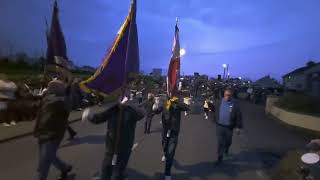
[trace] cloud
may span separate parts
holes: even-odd
[[[142,69],[147,72],[156,67],[167,68],[170,59],[174,32],[175,18],[179,16],[179,23],[181,35],[181,46],[187,49],[187,53],[182,62],[183,71],[190,73],[197,71],[214,75],[220,73],[222,61],[232,64],[233,73],[242,76],[260,76],[269,73],[282,74],[293,68],[303,65],[307,57],[311,56],[320,59],[320,54],[318,50],[320,43],[318,36],[320,29],[320,13],[318,9],[320,1],[316,0],[303,1],[299,0],[243,0],[239,1],[231,0],[139,0],[137,17],[139,36],[141,63]],[[61,22],[66,39],[70,58],[80,65],[88,64],[98,66],[114,39],[116,34],[128,13],[131,0],[79,0],[77,1],[59,1]],[[17,51],[36,52],[45,52],[46,47],[44,18],[50,20],[53,1],[46,1],[30,0],[26,1],[16,0],[0,0],[0,49],[13,49]]]

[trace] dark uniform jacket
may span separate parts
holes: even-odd
[[[39,142],[45,142],[51,140],[58,139],[62,139],[64,135],[66,128],[68,124],[68,119],[70,111],[68,104],[68,102],[65,96],[57,96],[53,94],[48,94],[42,99],[38,113],[36,119],[36,123],[34,131],[34,136],[38,138]]]
[[[230,126],[226,126],[232,129],[237,128],[242,128],[243,126],[242,119],[242,115],[238,101],[232,99],[233,107],[232,109],[230,119],[231,117],[231,124]],[[218,119],[220,116],[220,112],[221,100],[215,103],[214,120],[218,125],[223,126],[225,126],[218,123]]]
[[[147,117],[153,117],[155,114],[153,110],[153,106],[155,102],[154,99],[150,99],[152,100],[146,100],[142,102],[139,106],[140,107],[144,107],[145,111]]]
[[[169,110],[168,111],[165,107],[162,114],[162,118],[163,128],[166,130],[171,130],[176,132],[179,133],[180,129],[181,115],[181,111],[189,111],[189,106],[182,102],[181,102],[175,101],[177,102],[173,102]]]
[[[107,121],[106,146],[106,153],[115,153],[115,148],[117,132],[118,122],[121,118],[122,122],[121,122],[120,145],[120,150],[125,152],[130,151],[133,145],[135,134],[136,122],[140,120],[144,117],[144,111],[135,105],[129,103],[125,105],[117,104],[110,105],[112,106],[101,113],[93,115],[95,116],[89,121],[95,124],[99,124]]]

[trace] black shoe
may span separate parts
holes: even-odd
[[[72,167],[71,165],[68,169],[60,173],[62,174],[56,179],[59,180],[66,180],[68,176],[68,173],[72,171]]]
[[[215,163],[216,166],[221,164],[223,159],[223,157],[224,156],[220,155]]]
[[[74,133],[70,134],[70,137],[67,139],[70,141],[74,139],[77,134],[75,131]]]

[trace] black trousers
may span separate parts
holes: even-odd
[[[125,173],[126,169],[131,153],[131,148],[130,150],[121,152],[118,156],[117,159],[117,164],[114,166],[112,165],[113,153],[107,152],[105,152],[105,156],[102,164],[101,171],[101,180],[124,180],[125,178]]]
[[[216,130],[218,142],[218,147],[217,152],[218,156],[223,156],[224,153],[228,153],[231,145],[232,144],[233,130],[232,128],[225,127],[218,125],[216,125]]]
[[[72,127],[68,125],[67,127],[67,131],[70,137],[71,137],[76,134],[76,132],[73,128],[72,130]]]
[[[167,136],[168,132],[168,130],[163,130],[162,135],[162,143],[163,147],[164,155],[166,159],[165,166],[165,175],[167,176],[171,176],[171,169],[174,161],[174,157],[176,149],[178,142],[178,133],[174,131],[170,131],[170,135],[169,137]]]
[[[146,133],[150,133],[152,122],[152,118],[154,117],[150,116],[146,116],[145,121],[145,126],[144,131],[145,135]]]
[[[8,116],[7,109],[3,109],[1,110],[0,111],[0,122],[3,123],[10,123]]]

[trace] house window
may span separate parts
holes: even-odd
[[[301,89],[302,88],[302,84],[296,84],[296,88]]]

